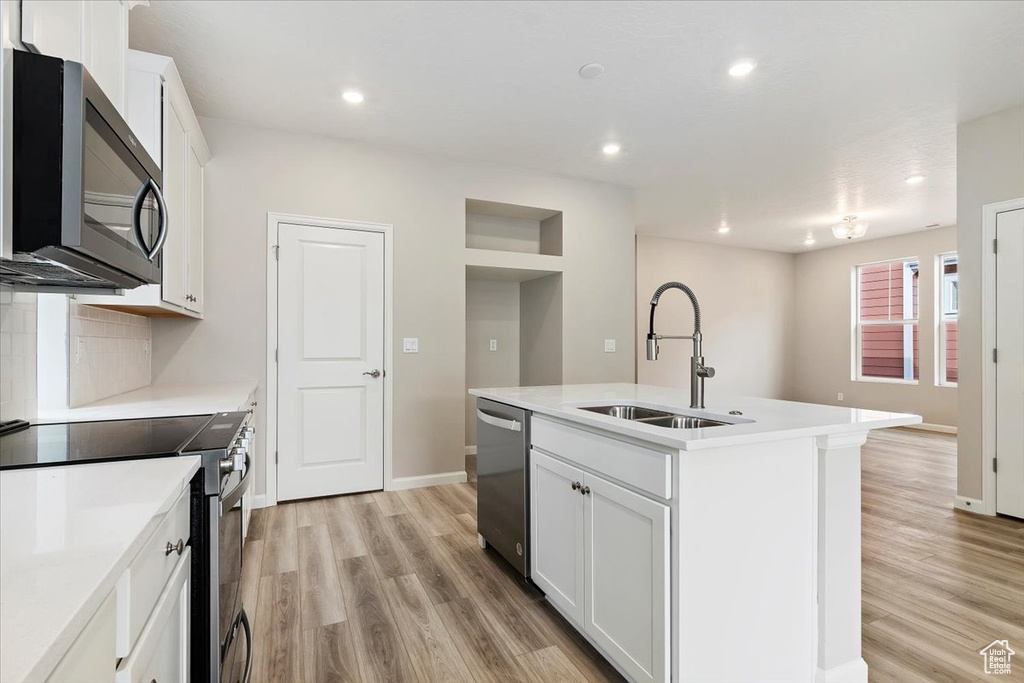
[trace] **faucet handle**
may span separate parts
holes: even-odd
[[[708,366],[700,365],[697,369],[697,373],[699,377],[704,378],[713,378],[715,375],[715,368]]]

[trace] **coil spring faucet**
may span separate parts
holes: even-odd
[[[705,409],[704,379],[715,376],[714,368],[705,365],[702,352],[701,313],[699,304],[695,295],[689,287],[679,282],[668,282],[658,287],[652,298],[651,304],[649,332],[647,336],[647,360],[654,361],[658,359],[659,351],[658,342],[663,339],[693,339],[693,354],[691,358],[691,409]],[[688,336],[655,335],[655,313],[661,295],[669,289],[679,289],[687,295],[694,309],[694,333]]]

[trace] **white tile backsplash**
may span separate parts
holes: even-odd
[[[30,420],[36,417],[37,395],[36,368],[36,318],[37,302],[36,295],[12,291],[6,288],[0,288],[0,420],[25,419]]]
[[[70,381],[69,402],[71,407],[78,407],[104,398],[147,386],[151,383],[151,324],[149,318],[79,304],[72,299],[70,303],[69,349],[70,353]]]

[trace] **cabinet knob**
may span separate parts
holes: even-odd
[[[576,491],[580,489],[581,487],[581,483],[577,481],[573,481],[571,485],[572,490]]]
[[[591,490],[589,486],[585,486],[580,489],[580,491],[581,495],[585,495],[589,494]]]
[[[176,552],[179,556],[183,554],[184,548],[184,543],[183,539],[179,539],[176,544],[169,541],[166,543],[165,550],[165,556],[169,555],[173,552]]]

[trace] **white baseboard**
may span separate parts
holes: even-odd
[[[933,432],[956,435],[958,432],[957,426],[953,426],[927,423],[918,423],[920,424],[907,425],[906,428],[910,429]]]
[[[434,474],[409,477],[396,478],[392,480],[390,490],[406,490],[410,489],[467,482],[467,474],[465,470]]]
[[[466,446],[465,449],[465,455],[476,455],[477,453],[477,446]]]
[[[978,514],[987,515],[983,500],[957,495],[955,499],[954,508]]]
[[[863,658],[857,658],[846,663],[826,670],[817,668],[815,679],[816,683],[867,683],[868,679],[868,666]]]

